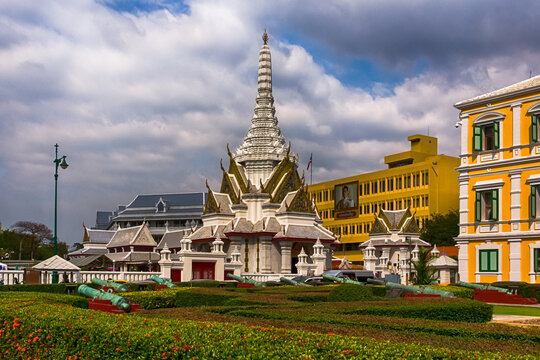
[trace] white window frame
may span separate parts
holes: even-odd
[[[481,281],[481,276],[497,276],[497,281],[502,281],[502,244],[483,243],[485,244],[475,245],[475,274],[477,283]],[[498,250],[498,272],[480,272],[479,267],[480,263],[480,259],[479,254],[480,250]]]
[[[497,151],[503,149],[503,122],[505,118],[505,114],[499,112],[491,111],[480,115],[473,120],[473,126],[482,126],[482,150],[475,152],[493,151]],[[483,127],[487,125],[495,123],[496,122],[500,122],[499,127],[499,145],[498,149],[493,149],[485,150],[485,138],[484,131]],[[474,154],[475,151],[471,149]],[[472,145],[474,149],[474,144],[472,144]]]
[[[540,272],[535,272],[534,267],[534,260],[533,262],[534,254],[534,250],[536,249],[540,249],[540,241],[536,241],[535,243],[529,244],[529,253],[530,257],[529,258],[530,268],[529,275],[530,279],[529,279],[531,284],[537,283],[536,282],[536,276],[540,276]]]
[[[530,143],[533,144],[539,144],[540,142],[540,101],[539,101],[527,108],[527,110],[526,114],[530,116],[535,115],[539,116],[538,117],[537,134],[537,141],[533,143],[531,137],[529,136]]]

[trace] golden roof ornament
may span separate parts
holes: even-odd
[[[264,44],[265,45],[267,45],[268,37],[266,30],[265,28],[264,33],[262,37]]]

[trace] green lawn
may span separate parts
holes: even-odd
[[[533,316],[540,316],[540,307],[529,307],[513,306],[497,305],[493,305],[493,315],[512,315]]]

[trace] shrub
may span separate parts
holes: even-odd
[[[429,303],[406,305],[384,306],[366,306],[344,312],[348,314],[367,315],[425,319],[450,321],[479,323],[491,321],[493,312],[493,306],[481,302],[468,300],[466,301],[459,301],[439,303]]]
[[[207,281],[201,281],[179,282],[175,282],[173,283],[179,287],[193,287],[214,288],[222,287],[227,288],[235,288],[236,286],[236,282],[226,282],[214,281],[211,280]]]
[[[88,358],[93,359],[171,359],[186,358],[209,359],[213,358],[300,359],[312,358],[329,359],[345,358],[388,359],[400,358],[415,359],[447,359],[480,357],[493,359],[504,357],[499,354],[447,349],[415,344],[408,344],[364,338],[329,335],[282,329],[251,327],[240,325],[159,319],[151,319],[130,315],[116,315],[73,308],[65,305],[51,304],[38,304],[29,301],[7,302],[1,298],[0,303],[0,354],[7,359],[31,358],[48,359]],[[506,359],[534,357],[504,354]]]
[[[387,292],[386,287],[383,285],[375,285],[370,287],[374,296],[379,297],[385,297]]]
[[[356,301],[369,300],[373,298],[373,293],[371,287],[353,284],[343,284],[333,288],[330,292],[328,296],[328,301],[336,302],[347,301]]]
[[[328,301],[328,296],[320,295],[299,295],[297,296],[289,296],[287,299],[300,302],[311,303],[324,302]]]
[[[186,307],[209,306],[221,306],[226,305],[226,302],[235,296],[220,294],[212,293],[196,291],[180,291],[176,293],[175,302],[175,307]]]
[[[141,305],[141,308],[146,309],[169,308],[175,307],[176,301],[176,294],[180,291],[185,291],[190,289],[184,288],[177,289],[166,289],[158,291],[141,291],[128,293],[118,294],[124,297],[131,300],[135,303]]]
[[[66,293],[67,285],[79,285],[77,284],[71,284],[61,283],[59,284],[26,284],[10,285],[6,285],[0,286],[0,292],[9,291],[32,292],[57,293],[57,294]]]

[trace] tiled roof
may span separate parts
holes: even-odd
[[[80,271],[80,268],[76,266],[70,262],[64,259],[57,255],[54,256],[43,261],[32,267],[33,269],[38,270],[49,270],[70,271]]]
[[[153,263],[158,262],[161,258],[159,254],[152,252],[120,252],[116,253],[110,253],[105,255],[113,261],[118,262],[147,262],[150,258]]]
[[[70,262],[76,266],[81,267],[86,266],[98,259],[105,257],[105,263],[110,263],[111,261],[107,256],[106,254],[99,254],[101,255],[96,255],[81,257],[73,259],[70,259]]]
[[[90,241],[90,243],[105,244],[109,243],[110,239],[111,240],[115,233],[115,231],[109,230],[103,230],[87,229]]]
[[[200,228],[190,235],[189,237],[192,241],[196,240],[209,239],[214,239],[218,234],[220,238],[223,239],[226,237],[224,233],[225,225],[219,225],[217,226],[204,226]]]
[[[155,241],[152,237],[145,223],[143,225],[127,228],[122,229],[118,229],[107,246],[107,248],[122,246],[129,246],[133,245],[144,246],[155,246],[157,245]]]
[[[507,95],[524,90],[535,87],[540,86],[540,75],[528,79],[500,89],[484,94],[465,100],[459,102],[454,105],[457,108],[461,108],[467,105],[475,103],[484,100],[486,100],[500,96]]]
[[[100,255],[103,254],[107,253],[108,251],[105,247],[101,248],[90,248],[86,247],[81,249],[68,253],[68,257],[81,256],[81,255],[86,256]]]
[[[160,198],[169,206],[202,206],[206,201],[207,193],[197,192],[199,193],[189,193],[167,194],[138,195],[126,208],[145,207],[153,207],[159,202]]]
[[[430,260],[430,265],[431,265],[438,268],[439,267],[458,267],[458,263],[455,259],[451,258],[448,256],[444,254],[440,256],[435,258],[431,261]]]
[[[164,248],[164,247],[166,243],[169,249],[180,248],[181,246],[180,242],[182,239],[184,235],[184,231],[182,230],[177,230],[173,231],[167,231],[163,236],[160,242],[156,248],[160,250]]]
[[[334,237],[330,235],[326,232],[319,228],[315,226],[289,225],[283,227],[274,237],[275,239],[284,238],[292,238],[307,239],[316,240],[318,237],[321,241],[328,240],[334,240]]]
[[[265,217],[260,220],[256,223],[254,224],[253,228],[253,232],[258,233],[264,232],[271,233],[276,233],[280,231],[281,227],[281,226],[275,217]]]
[[[390,222],[385,225],[389,226],[390,230],[400,230],[398,226],[401,220],[407,211],[408,210],[389,211],[391,210],[382,210],[382,211],[388,220]]]

